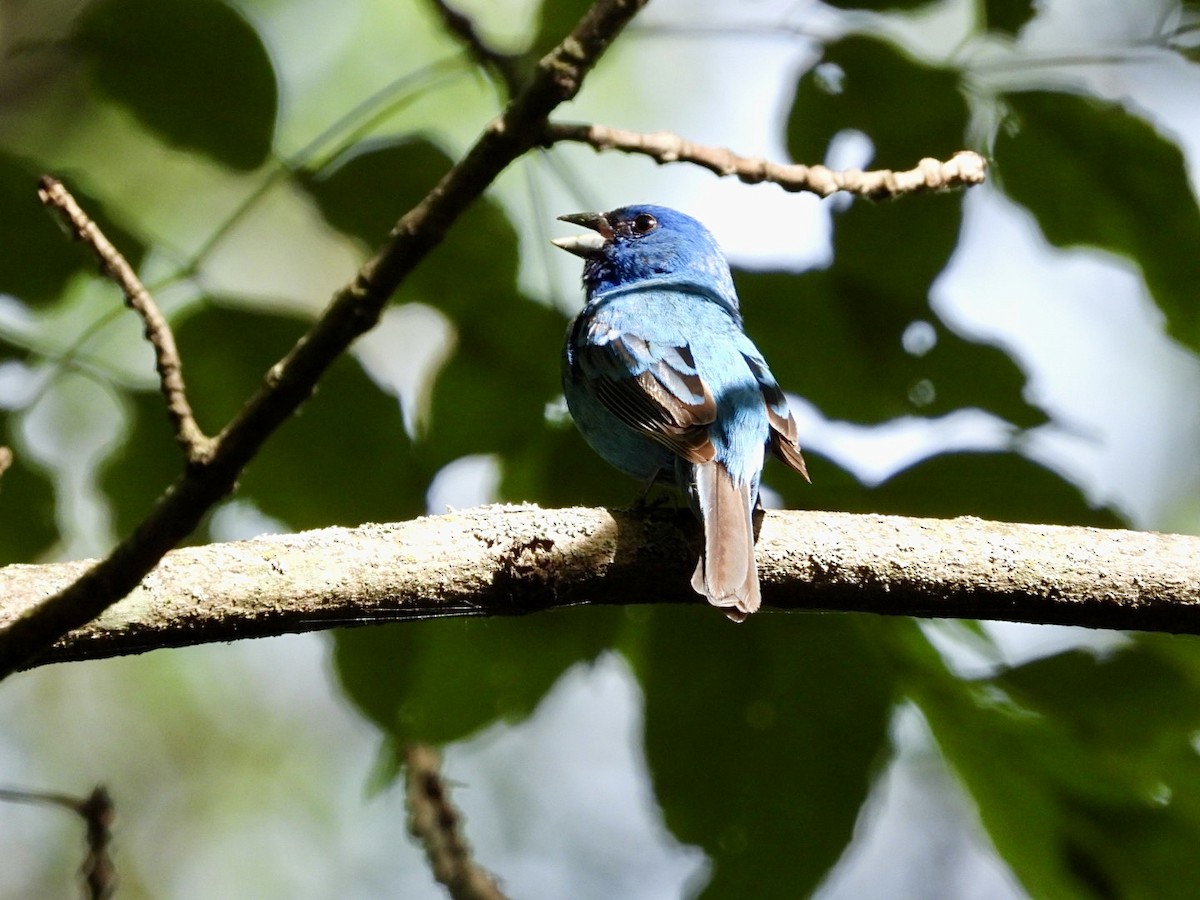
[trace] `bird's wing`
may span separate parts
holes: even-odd
[[[762,392],[770,423],[769,442],[772,450],[779,459],[810,481],[805,462],[798,441],[798,428],[788,406],[786,398],[759,351],[747,338],[741,351],[743,357],[750,368]]]
[[[627,332],[605,331],[588,335],[588,340],[578,342],[575,348],[576,361],[601,403],[628,426],[645,434],[693,464],[712,461],[716,452],[706,428],[716,419],[716,403],[710,390],[698,374],[690,347],[686,344],[655,341]],[[597,332],[604,327],[594,323]]]

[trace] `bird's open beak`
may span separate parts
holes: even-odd
[[[558,220],[592,229],[593,233],[564,238],[553,239],[552,243],[557,247],[584,258],[594,256],[601,252],[613,233],[612,228],[604,214],[598,213],[578,213],[560,216]]]

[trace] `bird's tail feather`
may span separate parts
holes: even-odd
[[[714,461],[694,466],[695,496],[703,523],[705,547],[692,579],[693,588],[715,606],[725,608],[727,616],[734,621],[742,621],[760,607],[760,588],[754,557],[754,538],[752,513],[754,500],[750,484],[736,485],[724,464]]]

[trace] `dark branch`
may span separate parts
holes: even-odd
[[[470,18],[442,0],[429,0],[447,31],[461,43],[475,62],[496,74],[502,81],[510,98],[517,95],[522,88],[521,57],[494,50],[481,36]]]
[[[115,894],[117,881],[115,868],[109,853],[115,812],[109,792],[102,786],[97,786],[88,797],[81,799],[64,794],[0,789],[0,801],[52,805],[68,809],[83,818],[86,826],[87,855],[81,869],[89,900],[106,900]]]
[[[471,857],[470,848],[461,830],[461,815],[451,802],[448,789],[440,774],[440,760],[435,750],[425,745],[413,744],[405,752],[406,776],[406,799],[409,812],[408,822],[409,832],[421,842],[435,878],[445,886],[454,900],[505,900],[503,895],[490,875],[474,863]]]
[[[721,177],[734,176],[748,184],[773,183],[788,191],[805,191],[827,196],[837,192],[846,192],[877,199],[891,198],[906,194],[961,188],[981,184],[986,176],[987,161],[974,151],[960,151],[948,160],[922,159],[914,169],[899,172],[888,170],[833,170],[821,165],[777,164],[764,159],[739,156],[728,149],[697,144],[668,132],[643,133],[590,124],[548,123],[542,143],[547,146],[562,142],[576,142],[590,145],[599,152],[612,150],[648,156],[660,164],[683,162],[701,166]]]
[[[87,216],[63,184],[45,174],[40,180],[38,195],[43,204],[57,213],[74,237],[89,246],[99,261],[103,272],[122,290],[127,304],[143,320],[145,336],[153,347],[161,390],[177,441],[183,449],[190,464],[202,463],[210,451],[212,442],[200,429],[186,395],[181,362],[172,330],[153,298],[123,256],[107,238],[96,223]]]
[[[648,0],[598,0],[561,44],[540,61],[527,88],[510,102],[503,114],[486,128],[467,155],[396,225],[386,243],[334,297],[328,308],[286,357],[269,369],[262,387],[214,441],[209,457],[201,465],[191,465],[160,498],[145,520],[106,557],[69,586],[30,609],[0,632],[0,679],[17,670],[60,637],[90,621],[134,588],[168,551],[193,530],[207,510],[232,490],[238,477],[268,437],[309,397],[322,374],[356,338],[376,324],[383,308],[400,283],[443,238],[450,227],[508,165],[539,142],[548,114],[577,94],[587,74],[623,28]]]

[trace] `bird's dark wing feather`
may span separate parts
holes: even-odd
[[[769,442],[771,449],[779,459],[811,482],[798,441],[798,429],[789,409],[786,398],[763,358],[756,349],[751,352],[743,351],[743,356],[759,384],[768,413],[770,427]]]
[[[633,334],[622,333],[616,336],[604,335],[603,343],[593,339],[576,347],[576,359],[584,377],[589,381],[597,398],[626,425],[644,433],[690,462],[699,463],[711,461],[716,453],[706,427],[716,420],[716,404],[712,394],[698,374],[690,348],[686,344],[676,345],[652,342]]]

